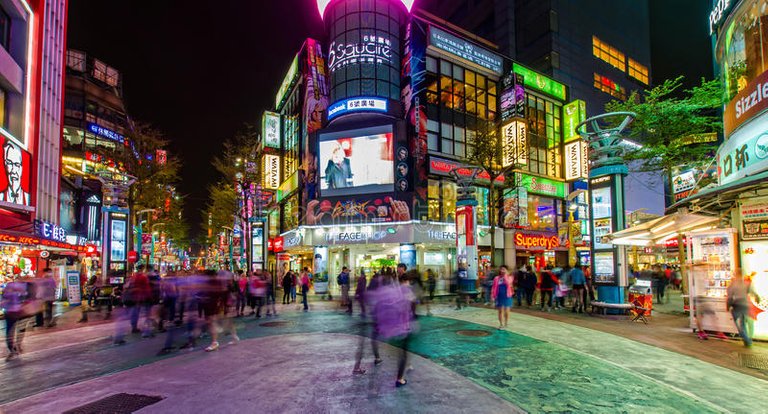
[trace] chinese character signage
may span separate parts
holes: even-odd
[[[718,152],[718,172],[721,185],[731,182],[768,169],[768,134],[764,130],[764,122],[768,120],[768,114],[763,114],[748,125],[731,136],[720,148]]]
[[[343,36],[339,37],[331,43],[328,56],[328,65],[331,72],[335,71],[346,66],[364,64],[392,64],[392,42],[390,38],[382,32],[375,32],[363,34],[361,41],[357,42],[347,40],[345,41]],[[353,33],[358,33],[358,31],[352,31],[347,36],[351,37]]]
[[[43,220],[35,219],[34,222],[34,226],[35,234],[39,237],[51,240],[62,242],[67,242],[67,234],[65,229],[53,223],[48,222]]]
[[[263,167],[263,184],[264,188],[272,190],[278,189],[280,182],[280,159],[277,155],[265,154],[262,159]]]
[[[582,140],[578,140],[565,145],[565,164],[566,180],[575,180],[588,178],[589,168],[588,147],[588,143]]]
[[[265,111],[262,122],[262,130],[264,146],[274,148],[280,148],[281,143],[280,120],[280,115],[269,111]]]
[[[31,155],[14,142],[4,136],[0,136],[0,144],[2,147],[3,163],[2,165],[4,170],[0,177],[0,201],[13,204],[25,206],[31,206],[31,201],[30,197],[31,189],[31,176],[32,172],[31,163]]]
[[[516,63],[513,66],[513,71],[523,76],[524,82],[526,87],[540,91],[550,95],[562,101],[566,100],[566,87],[562,84]]]
[[[693,170],[690,170],[683,173],[676,175],[672,177],[672,185],[674,194],[678,194],[692,189],[695,187],[696,181]]]
[[[768,204],[764,203],[759,204],[741,205],[741,218],[743,221],[756,220],[761,220],[768,219]]]
[[[516,165],[528,165],[528,159],[527,126],[524,120],[515,120],[501,126],[502,140],[502,164],[504,168]]]
[[[475,45],[436,27],[429,26],[429,46],[451,54],[477,65],[487,69],[499,75],[503,74],[503,61],[502,57],[482,47]]]
[[[124,144],[125,140],[124,136],[113,131],[103,127],[97,124],[88,122],[87,125],[87,130],[92,133],[101,137]]]
[[[387,100],[379,98],[367,97],[361,98],[354,98],[343,100],[332,105],[328,109],[328,120],[331,120],[341,115],[353,112],[372,112],[387,112],[388,109]]]
[[[576,100],[563,107],[563,117],[565,125],[564,139],[565,143],[582,137],[580,135],[576,130],[576,126],[585,120],[586,120],[586,103],[582,100]]]

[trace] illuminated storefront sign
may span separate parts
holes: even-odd
[[[566,87],[562,84],[516,63],[512,65],[514,72],[522,75],[524,80],[525,86],[548,94],[563,101],[566,99]]]
[[[40,237],[51,240],[62,242],[67,242],[67,233],[65,229],[53,223],[48,222],[43,220],[35,219],[34,222],[34,226],[35,234]]]
[[[0,181],[5,187],[0,184],[0,200],[6,207],[27,206],[31,206],[31,183],[32,167],[31,154],[23,149],[14,142],[4,136],[0,136],[0,152],[2,155],[2,169],[5,175],[4,179]]]
[[[731,5],[731,0],[718,0],[715,4],[709,15],[709,23],[710,35],[714,34],[714,30],[720,24],[722,20],[727,14],[725,13]]]
[[[329,4],[335,0],[317,0],[317,4],[319,13],[320,13],[321,17],[324,17],[324,13]],[[415,1],[416,0],[401,0],[401,2],[406,8],[409,11],[409,13]]]
[[[367,97],[362,97],[360,98],[354,98],[343,100],[330,106],[328,110],[328,120],[330,120],[347,113],[356,112],[368,111],[387,112],[388,108],[387,100],[379,98]]]
[[[742,220],[757,220],[768,219],[768,203],[762,203],[756,204],[742,205],[740,211]]]
[[[280,115],[269,111],[265,111],[262,120],[262,131],[265,146],[273,148],[280,148],[281,143],[280,120]]]
[[[587,142],[580,140],[569,143],[565,145],[565,170],[566,180],[571,180],[584,179],[588,178],[589,168],[589,151]]]
[[[14,235],[5,233],[0,233],[0,243],[15,243],[29,245],[41,245],[49,247],[54,247],[72,250],[85,253],[87,250],[86,246],[78,246],[63,242],[45,239],[38,237],[18,235]]]
[[[518,174],[518,187],[524,187],[530,193],[555,197],[560,198],[564,198],[566,195],[566,187],[565,183],[545,178],[523,174]]]
[[[517,232],[514,237],[515,248],[527,250],[554,250],[561,247],[560,238],[555,234],[537,233],[521,232]]]
[[[434,157],[430,157],[429,166],[430,173],[446,176],[450,176],[450,172],[455,169],[460,177],[471,177],[472,171],[464,164],[451,160]],[[477,178],[481,181],[490,182],[490,176],[487,171],[483,171],[478,174]],[[495,181],[500,183],[504,182],[504,176],[499,176]]]
[[[267,189],[274,190],[278,189],[280,182],[280,157],[266,153],[263,158],[263,175],[264,179],[263,186]]]
[[[330,71],[334,72],[338,69],[353,64],[375,64],[392,63],[392,58],[391,41],[384,33],[375,33],[363,34],[361,42],[354,43],[332,42],[329,51],[328,61]]]
[[[124,136],[113,131],[103,127],[97,124],[89,122],[87,126],[88,131],[92,133],[101,137],[105,138],[124,144],[125,140]]]
[[[763,127],[768,120],[768,114],[763,114],[753,120],[749,124],[731,136],[720,148],[718,152],[718,170],[720,185],[728,183],[768,169],[768,134]]]
[[[275,108],[279,109],[282,105],[287,93],[298,77],[298,54],[293,60],[283,81],[282,82],[275,99]]]
[[[754,79],[735,96],[728,104],[725,109],[723,123],[725,137],[730,137],[734,130],[754,116],[764,111],[768,106],[768,71],[765,71]]]
[[[501,126],[503,143],[502,154],[502,165],[505,168],[515,165],[528,165],[528,159],[527,127],[525,121],[515,120]]]
[[[568,142],[582,137],[580,135],[576,130],[576,126],[580,123],[586,120],[586,103],[582,100],[576,100],[563,107],[563,117],[565,125],[564,136],[564,142]]]
[[[487,69],[499,75],[503,74],[503,61],[502,57],[482,47],[475,45],[436,27],[429,26],[429,46],[451,54],[477,65]]]

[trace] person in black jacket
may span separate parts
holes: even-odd
[[[293,275],[291,271],[289,271],[284,274],[282,281],[283,293],[284,291],[282,302],[284,304],[289,304],[291,301],[291,292],[293,285]]]
[[[521,271],[522,275],[520,283],[520,286],[524,292],[526,300],[527,305],[530,309],[533,303],[533,296],[536,288],[537,280],[535,273],[528,271],[525,265]]]

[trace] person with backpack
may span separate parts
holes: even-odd
[[[349,296],[350,284],[350,279],[349,270],[347,266],[343,266],[341,273],[337,277],[337,282],[341,289],[341,307],[348,307],[347,313],[352,313],[352,304]]]
[[[547,312],[550,312],[552,307],[553,291],[555,285],[559,283],[559,282],[554,275],[551,270],[551,266],[548,266],[540,272],[540,281],[539,286],[541,301],[541,305],[540,307],[543,312],[544,309],[545,301],[546,299]]]

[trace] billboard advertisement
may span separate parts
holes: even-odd
[[[32,172],[31,163],[31,155],[17,144],[4,136],[0,135],[0,144],[2,147],[3,165],[3,172],[0,176],[0,201],[6,203],[22,206],[31,206],[31,176]]]
[[[514,73],[510,73],[502,79],[503,88],[500,100],[501,121],[505,122],[513,118],[525,118],[526,105],[524,83],[522,75]]]
[[[264,142],[264,146],[274,148],[280,148],[281,142],[280,119],[280,115],[269,111],[265,111],[263,116],[262,125],[262,131]]]
[[[566,143],[581,137],[578,130],[577,132],[575,127],[586,119],[586,103],[582,100],[576,100],[571,102],[563,107],[563,117],[565,125],[564,140]]]
[[[274,190],[278,189],[280,182],[280,157],[275,155],[265,154],[263,157],[263,186],[267,189]]]
[[[371,222],[395,222],[410,221],[412,216],[411,211],[411,202],[409,197],[393,196],[383,196],[355,197],[336,201],[324,200],[312,200],[307,203],[306,224],[310,225],[325,224],[360,223]]]
[[[320,192],[323,197],[330,197],[389,192],[393,190],[395,182],[394,171],[393,129],[391,125],[378,126],[353,130],[320,134],[318,148],[320,171]]]
[[[126,242],[126,228],[127,224],[125,220],[117,219],[112,219],[110,223],[110,262],[121,262],[126,260],[127,249]]]

